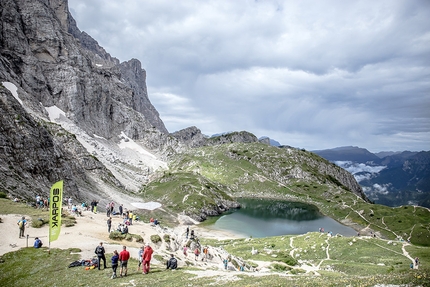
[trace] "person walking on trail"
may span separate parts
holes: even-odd
[[[19,228],[19,238],[24,237],[25,237],[24,235],[26,224],[27,226],[27,221],[24,216],[17,222],[17,224]]]
[[[110,216],[108,220],[107,219],[108,233],[110,233],[112,224],[112,219]]]
[[[208,256],[208,248],[206,245],[203,249],[203,252],[202,261],[206,260],[207,262]]]
[[[127,277],[127,272],[128,268],[127,268],[129,257],[130,259],[130,255],[129,251],[126,250],[126,246],[123,246],[123,250],[120,252],[119,256],[119,260],[121,265],[120,266],[120,277],[123,277],[123,273],[125,277],[126,275]]]
[[[197,246],[194,251],[195,259],[195,261],[197,261],[200,254],[200,250]]]
[[[144,246],[143,246],[139,249],[138,254],[138,266],[137,271],[139,271],[142,263],[143,259]]]
[[[113,279],[117,277],[116,272],[118,265],[119,255],[117,251],[118,250],[114,250],[114,254],[111,259],[112,267],[113,274],[112,275],[111,279]]]
[[[171,254],[171,258],[167,261],[166,265],[166,269],[176,270],[177,268],[177,260],[174,256],[174,254]]]
[[[188,239],[189,233],[189,228],[187,225],[186,234],[186,239]]]
[[[143,274],[148,274],[150,269],[150,262],[152,257],[153,251],[149,243],[147,243],[143,253]]]
[[[101,243],[96,247],[95,252],[97,254],[98,260],[98,270],[100,270],[101,260],[103,260],[104,265],[104,269],[108,268],[106,266],[105,250],[103,246],[103,242],[99,242]]]
[[[228,258],[225,258],[223,261],[224,267],[226,271],[228,268],[228,260],[229,262]]]

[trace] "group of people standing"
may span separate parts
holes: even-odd
[[[128,251],[126,246],[123,246],[123,249],[119,254],[117,250],[113,250],[113,255],[111,259],[112,274],[111,279],[117,278],[117,271],[118,265],[120,268],[120,277],[126,277],[128,269],[128,262],[130,258],[130,252]],[[152,258],[153,250],[148,242],[144,247],[142,246],[138,254],[138,272],[142,264],[142,274],[148,274],[150,269],[150,262]],[[99,242],[101,243],[96,247],[95,252],[98,258],[98,270],[101,270],[101,265],[103,260],[104,269],[107,268],[106,263],[105,250],[103,246],[103,242]]]

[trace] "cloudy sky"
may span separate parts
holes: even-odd
[[[430,0],[311,1],[191,0],[178,1],[156,0],[98,1],[69,0],[69,8],[80,30],[87,32],[113,56],[124,62],[132,58],[139,59],[147,73],[147,84],[150,99],[158,111],[168,130],[172,132],[195,125],[206,135],[229,131],[250,131],[258,137],[268,136],[283,144],[310,150],[331,148],[350,145],[366,148],[371,151],[430,150]]]

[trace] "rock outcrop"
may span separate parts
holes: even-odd
[[[192,148],[204,146],[211,146],[229,143],[251,143],[258,142],[258,138],[251,133],[246,131],[225,133],[221,135],[209,137],[202,134],[200,129],[194,126],[187,128],[170,134],[179,141],[179,142],[187,147]]]

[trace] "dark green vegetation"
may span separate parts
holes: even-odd
[[[109,234],[109,238],[113,240],[121,241],[122,240],[133,241],[133,238],[136,242],[143,243],[144,241],[142,237],[142,236],[136,234],[126,233],[128,234],[123,234],[119,231],[114,231]]]
[[[425,208],[408,206],[395,208],[368,203],[344,186],[332,173],[325,173],[324,170],[338,171],[341,175],[340,168],[315,154],[302,150],[273,147],[257,143],[247,144],[237,143],[192,149],[177,155],[172,159],[169,171],[158,175],[158,178],[143,188],[142,195],[145,200],[155,200],[164,204],[165,214],[183,212],[189,215],[195,215],[203,212],[223,200],[228,201],[240,196],[251,197],[270,197],[313,204],[324,214],[336,220],[360,229],[366,226],[386,238],[393,239],[402,238],[418,245],[430,246],[430,212]]]

